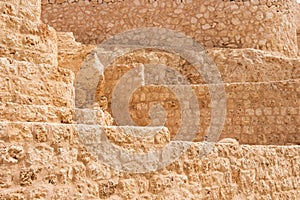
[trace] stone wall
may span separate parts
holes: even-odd
[[[0,88],[0,199],[15,199],[19,200],[30,199],[51,199],[55,200],[72,199],[254,199],[300,199],[300,149],[298,145],[282,146],[259,146],[239,145],[236,141],[228,139],[218,143],[210,154],[203,158],[202,143],[192,143],[189,149],[180,158],[170,165],[160,170],[143,174],[133,174],[117,171],[96,160],[95,151],[88,152],[83,143],[93,139],[87,137],[81,138],[74,121],[80,122],[74,111],[73,72],[66,68],[71,68],[73,62],[76,71],[83,58],[92,47],[81,45],[71,40],[66,41],[71,45],[56,44],[69,38],[67,34],[57,34],[55,30],[44,24],[39,19],[39,1],[21,1],[10,0],[0,1],[1,19],[0,45],[1,49]],[[143,141],[136,143],[124,137],[124,133],[117,128],[111,126],[112,120],[109,115],[100,109],[95,109],[98,118],[99,136],[107,135],[110,141],[124,148],[147,150],[170,141],[168,131],[159,132],[154,136],[158,136],[155,140]],[[280,65],[274,63],[289,63],[286,67],[286,73],[280,73],[280,79],[295,76],[290,71],[293,67],[295,60],[281,57],[273,57],[269,60],[275,68]],[[293,90],[294,86],[289,87],[289,84],[282,86],[282,90]],[[83,117],[83,122],[88,121],[89,115]],[[113,155],[108,155],[108,159],[114,160]],[[140,132],[148,132],[146,127]],[[242,77],[252,79],[250,75]],[[273,88],[281,87],[280,83]],[[66,49],[72,47],[72,52]],[[179,144],[186,145],[186,141]]]
[[[50,64],[55,65],[57,61],[57,47],[55,37],[55,33],[54,29],[40,22],[40,16],[41,10],[39,5],[40,1],[17,2],[13,1],[0,1],[1,7],[1,31],[0,52],[3,57],[12,58],[19,61],[25,61],[32,62],[38,64]]]
[[[73,126],[58,124],[39,124],[1,123],[0,148],[0,199],[51,199],[55,200],[72,199],[222,199],[235,200],[256,198],[263,199],[299,199],[300,195],[300,167],[299,146],[257,146],[239,145],[234,142],[217,144],[213,152],[201,159],[201,143],[193,143],[187,152],[179,159],[167,167],[156,172],[143,174],[132,174],[121,172],[117,172],[98,162],[80,145],[76,131]],[[139,146],[140,150],[146,144]]]
[[[56,31],[52,28],[42,23],[40,19],[40,1],[29,1],[26,3],[23,1],[0,1],[0,8],[1,12],[0,19],[1,32],[0,35],[0,83],[1,87],[0,94],[0,121],[46,122],[65,122],[72,123],[73,90],[72,86],[74,76],[72,72],[63,68],[57,67],[57,44]]]
[[[284,144],[291,143],[300,144],[299,132],[298,128],[300,124],[298,119],[300,115],[298,96],[299,80],[299,68],[300,64],[299,60],[251,49],[238,49],[234,50],[224,49],[209,49],[209,54],[215,62],[220,72],[225,85],[227,105],[227,113],[225,126],[221,134],[221,138],[236,138],[240,143],[247,144]],[[205,135],[209,126],[211,117],[211,100],[208,88],[198,71],[180,56],[165,52],[150,50],[140,50],[118,58],[115,62],[108,66],[104,72],[104,81],[98,85],[98,100],[103,109],[107,109],[111,113],[111,105],[112,93],[120,79],[130,70],[137,66],[151,64],[162,64],[170,67],[181,73],[189,82],[194,91],[197,96],[201,118],[199,122],[198,134],[194,141],[203,141]],[[157,104],[161,104],[166,111],[166,126],[170,130],[171,136],[175,135],[179,129],[182,117],[180,110],[180,104],[177,96],[167,86],[151,85],[138,88],[132,95],[128,106],[131,112],[131,116],[136,123],[141,126],[149,125],[151,122],[149,114],[151,107]]]
[[[216,64],[223,80],[225,85],[227,104],[227,116],[225,126],[220,138],[235,138],[242,144],[297,144],[300,142],[298,134],[299,118],[300,113],[297,88],[299,87],[299,69],[300,63],[298,59],[286,57],[279,54],[252,49],[230,49],[213,48],[207,49],[209,55]],[[103,81],[99,83],[98,88],[97,100],[102,109],[106,110],[111,114],[111,96],[116,84],[124,74],[136,66],[151,64],[161,64],[169,66],[182,74],[188,80],[198,97],[201,119],[199,122],[200,126],[195,141],[202,141],[210,122],[211,109],[210,104],[210,95],[201,76],[192,65],[179,56],[165,52],[149,50],[140,50],[118,58],[111,66],[105,66]],[[150,121],[149,113],[151,106],[158,104],[162,104],[167,111],[167,118],[166,125],[170,131],[173,137],[180,125],[180,106],[177,97],[170,91],[163,86],[156,86],[154,87],[141,87],[132,94],[129,106],[132,117],[137,124],[141,126],[149,125]],[[67,52],[71,52],[76,51],[74,38],[66,35],[62,41],[71,41],[66,45],[61,45],[61,52],[65,52],[61,57],[65,59]],[[78,60],[68,59],[62,63],[69,63],[68,67],[76,73],[80,66]]]
[[[109,36],[131,29],[141,27],[162,27],[183,32],[192,37],[206,47],[249,48],[253,48],[271,51],[281,52],[287,55],[294,56],[298,53],[296,42],[294,13],[290,9],[296,7],[296,0],[280,0],[272,1],[260,0],[240,1],[218,0],[214,1],[198,0],[194,0],[180,1],[176,0],[164,1],[134,0],[112,1],[90,1],[44,0],[42,3],[42,20],[59,31],[70,31],[74,33],[76,39],[81,42],[89,44],[98,44]]]

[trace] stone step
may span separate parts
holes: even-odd
[[[109,126],[113,125],[113,119],[109,113],[100,109],[82,109],[76,108],[75,107],[74,112],[73,120],[75,124],[85,124],[94,125]]]
[[[137,142],[141,142],[149,144],[165,144],[170,141],[170,136],[169,132],[167,128],[163,126],[104,126],[103,129],[107,137],[111,140],[119,144],[133,144]]]
[[[232,199],[243,191],[254,190],[258,196],[264,194],[265,190],[256,190],[260,187],[272,188],[276,186],[274,196],[278,199],[283,196],[292,199],[299,199],[300,156],[300,146],[253,145],[239,145],[235,142],[227,141],[216,144],[214,149],[208,156],[203,156],[203,143],[177,142],[177,148],[166,152],[163,157],[150,158],[133,163],[128,163],[128,158],[120,154],[116,155],[108,149],[104,149],[107,156],[101,158],[103,162],[97,162],[76,140],[75,132],[73,131],[74,125],[66,125],[50,123],[0,123],[0,155],[2,186],[1,184],[0,196],[6,199],[24,199],[31,197],[32,191],[42,195],[49,194],[51,199],[66,199],[73,198],[78,199],[79,194],[83,194],[80,199],[94,199],[99,199],[99,195],[90,188],[110,188],[115,187],[111,199],[121,199],[123,193],[128,191],[127,183],[132,188],[146,188],[145,192],[151,192],[147,198],[151,199],[157,192],[162,200],[165,196],[174,197],[174,191],[179,191],[178,186],[191,190],[194,194],[195,199],[203,199],[203,194],[208,194],[215,191],[215,188],[219,188],[228,199]],[[74,180],[81,184],[86,178],[89,182],[81,188],[72,190]],[[132,172],[138,172],[141,174],[132,174],[114,171],[117,169]],[[215,199],[220,196],[205,196],[209,199]],[[170,187],[170,190],[163,191],[165,186]],[[184,199],[187,197],[182,195],[178,199]],[[114,165],[110,169],[107,164]],[[140,173],[152,171],[155,173]],[[166,163],[172,163],[164,167]],[[137,191],[135,195],[141,195]],[[282,181],[283,177],[286,181]]]
[[[135,151],[142,152],[161,148],[170,142],[170,135],[168,129],[162,126],[152,127],[126,126],[105,126],[81,124],[68,124],[36,122],[16,122],[0,121],[0,140],[7,142],[38,142],[36,143],[45,142],[51,144],[55,143],[59,140],[60,143],[77,143],[79,142],[87,147],[90,146],[96,146],[109,143],[113,144],[117,147],[131,151]]]
[[[56,144],[54,143],[68,144],[72,144],[78,142],[78,139],[74,138],[77,133],[74,124],[49,123],[39,122],[9,122],[0,122],[0,141],[11,142],[18,142],[23,143],[30,142]]]
[[[58,82],[63,82],[67,84],[73,84],[74,75],[73,74],[70,70],[55,66],[48,64],[36,64],[25,61],[21,61],[14,59],[4,57],[0,57],[0,74],[5,75],[9,77],[17,77],[29,80],[51,81],[55,83]]]
[[[73,117],[73,111],[71,108],[61,107],[49,106],[41,105],[43,106],[37,105],[22,105],[14,103],[0,103],[0,121],[21,122],[37,122],[60,123],[65,123],[69,124],[72,123]]]
[[[23,105],[37,105],[61,107],[66,107],[71,108],[73,105],[74,94],[73,89],[73,74],[69,70],[45,64],[43,65],[39,65],[23,61],[12,60],[5,58],[0,58],[0,103],[11,103]]]
[[[143,152],[161,148],[170,142],[170,134],[167,128],[163,126],[153,126],[149,127],[145,126],[103,126],[97,125],[77,124],[76,127],[81,142],[87,146],[94,147],[90,149],[93,149],[100,145],[109,143],[114,144],[123,149],[131,151]],[[97,148],[91,151],[98,151]]]

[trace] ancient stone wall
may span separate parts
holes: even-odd
[[[228,139],[218,143],[212,152],[208,156],[203,157],[202,143],[192,143],[188,151],[172,164],[160,170],[143,174],[133,174],[116,171],[102,163],[96,161],[97,151],[88,152],[83,142],[94,142],[92,138],[86,137],[80,138],[74,120],[78,123],[88,123],[90,113],[75,116],[73,86],[74,73],[70,70],[73,61],[76,70],[83,58],[93,47],[89,46],[83,46],[69,39],[68,34],[56,34],[56,31],[39,20],[39,1],[25,1],[7,0],[0,2],[0,39],[0,64],[0,199],[8,200],[13,199],[19,200],[46,199],[60,200],[69,199],[252,199],[300,199],[300,150],[299,145],[282,146],[259,146],[239,145],[236,141]],[[107,135],[110,141],[122,147],[136,151],[149,149],[170,142],[169,133],[164,128],[162,132],[155,133],[156,138],[137,142],[133,141],[117,127],[111,126],[112,120],[108,114],[96,108],[100,136]],[[285,57],[267,56],[262,56],[261,59],[269,62],[271,66],[284,66],[286,71],[278,74],[278,79],[293,78],[293,66],[297,61]],[[291,82],[287,84],[275,83],[274,88],[282,88],[282,91],[293,91],[294,85],[290,87]],[[214,54],[222,63],[221,50],[217,50]],[[112,151],[107,156],[108,160],[116,161]],[[294,92],[291,92],[292,100],[285,105],[292,106]],[[294,110],[279,110],[284,113],[289,112],[293,115]],[[146,133],[149,128],[141,127],[141,133]],[[269,98],[274,97],[272,92],[264,94]],[[277,79],[270,74],[266,74],[272,81]],[[66,40],[69,45],[57,44]],[[242,77],[246,79],[253,77],[249,74]],[[258,80],[264,80],[265,76],[259,76]],[[287,115],[282,115],[283,120],[287,119]],[[290,96],[284,96],[283,100],[287,100]],[[261,111],[255,111],[256,115],[260,115]],[[252,55],[250,51],[244,55]],[[186,141],[180,143],[186,146]],[[236,90],[240,92],[244,88]],[[262,93],[269,89],[263,89]]]
[[[255,50],[248,49],[244,50],[214,49],[209,49],[209,53],[220,70],[225,85],[227,105],[227,113],[225,126],[220,138],[236,138],[240,143],[247,144],[275,144],[300,143],[299,132],[298,128],[300,126],[298,118],[300,114],[297,88],[299,88],[299,69],[300,63],[298,59],[293,59]],[[180,56],[165,52],[149,50],[141,50],[118,58],[112,65],[107,67],[104,73],[104,81],[99,86],[98,100],[103,109],[107,109],[111,114],[111,103],[112,93],[115,88],[118,81],[130,70],[139,65],[156,64],[162,64],[170,67],[181,73],[188,80],[198,99],[201,116],[199,123],[198,135],[194,141],[203,141],[205,135],[209,126],[211,117],[210,93],[207,86],[198,71]],[[167,112],[167,120],[165,125],[169,128],[172,137],[179,129],[182,117],[180,110],[180,104],[176,95],[165,86],[157,86],[147,86],[138,88],[132,95],[129,105],[131,116],[136,123],[141,126],[145,126],[150,124],[149,110],[156,104],[161,104]]]
[[[41,10],[39,6],[40,1],[36,1],[20,2],[16,5],[16,1],[1,1],[1,32],[0,51],[1,55],[10,58],[14,58],[15,60],[32,62],[38,64],[56,64],[57,60],[56,54],[57,50],[57,47],[55,39],[55,33],[54,29],[40,22],[40,16]]]
[[[194,143],[182,157],[166,168],[152,173],[140,174],[132,174],[121,172],[117,172],[98,162],[80,145],[76,131],[70,127],[65,125],[27,124],[9,123],[5,126],[1,122],[0,164],[0,199],[48,199],[59,200],[72,198],[77,199],[200,199],[247,199],[251,198],[268,199],[298,199],[300,195],[300,159],[299,155],[300,151],[299,146],[257,146],[239,145],[235,143],[219,143],[209,156],[199,159],[201,155],[201,143]],[[144,144],[135,148],[140,149],[148,146]],[[3,139],[7,134],[10,139]],[[127,142],[122,142],[125,146]]]
[[[195,0],[180,1],[176,0],[161,1],[137,0],[107,1],[88,1],[80,0],[76,1],[58,0],[42,0],[42,20],[59,31],[70,31],[74,33],[76,39],[81,42],[89,44],[98,44],[109,36],[131,29],[141,27],[162,27],[183,32],[187,35],[191,36],[203,45],[207,47],[248,48],[253,48],[271,51],[281,52],[287,55],[294,56],[298,53],[296,42],[294,13],[290,9],[296,7],[296,0],[278,0],[274,1],[268,0],[230,1],[216,0],[217,1]]]
[[[40,20],[40,1],[29,1],[26,3],[23,1],[0,1],[1,14],[0,53],[0,81],[1,86],[0,105],[0,121],[46,122],[66,122],[70,123],[72,120],[73,90],[72,85],[74,76],[72,72],[63,68],[57,68],[57,46],[56,31],[47,25],[43,24]]]

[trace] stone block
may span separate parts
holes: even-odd
[[[9,188],[13,183],[13,177],[10,169],[5,168],[1,168],[0,177],[0,188]]]
[[[3,163],[10,164],[15,164],[21,161],[25,156],[25,151],[23,146],[11,144],[6,144],[8,145],[2,145],[0,151],[2,152],[1,155],[0,160],[4,161],[3,162]]]

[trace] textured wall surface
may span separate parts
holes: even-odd
[[[297,4],[299,5],[295,8],[297,8],[296,11],[296,23],[297,25],[296,24],[297,30],[297,35],[298,47],[298,51],[300,48],[300,3]],[[300,50],[298,53],[298,55],[300,55]]]
[[[0,195],[1,199],[106,199],[217,199],[279,199],[299,199],[300,195],[300,146],[257,146],[239,145],[235,143],[219,143],[211,154],[201,159],[201,143],[193,143],[189,149],[182,157],[166,168],[152,173],[140,174],[130,174],[122,172],[117,172],[98,162],[90,155],[78,141],[77,133],[72,125],[28,123],[1,123],[0,148],[1,155],[0,160]],[[143,148],[139,145],[138,149]]]
[[[300,8],[300,4],[299,2],[297,7],[296,5],[296,17],[297,29],[300,29],[300,11],[299,13]]]
[[[298,59],[293,59],[251,49],[236,50],[222,49],[209,49],[209,54],[215,62],[218,67],[225,85],[227,104],[227,113],[226,122],[221,137],[224,138],[236,138],[240,143],[253,144],[273,144],[300,143],[299,132],[300,121],[298,119],[300,115],[298,95],[300,73],[299,69],[300,63]],[[149,50],[142,50],[128,54],[117,59],[112,65],[107,67],[104,73],[104,81],[99,86],[98,100],[103,109],[107,109],[111,114],[111,100],[113,90],[120,79],[130,70],[137,66],[151,64],[163,64],[175,69],[182,74],[187,79],[194,89],[198,99],[201,118],[199,124],[198,136],[196,137],[196,141],[202,141],[209,125],[211,116],[210,93],[204,81],[198,71],[180,56],[165,52]],[[180,104],[175,94],[165,86],[145,86],[138,89],[132,94],[129,107],[131,112],[132,117],[138,125],[143,126],[150,124],[149,109],[156,104],[161,104],[167,112],[167,118],[166,125],[169,129],[172,136],[176,134],[180,126],[182,116],[180,110]]]
[[[57,46],[56,31],[47,25],[43,24],[40,20],[40,1],[28,1],[28,4],[21,1],[0,1],[1,17],[0,24],[1,28],[0,39],[1,37],[0,46],[1,55],[0,62],[0,82],[1,86],[0,105],[0,121],[7,121],[42,122],[72,122],[73,89],[72,86],[74,76],[72,72],[63,68],[57,68]]]
[[[0,132],[0,200],[46,199],[60,200],[73,199],[227,199],[279,199],[300,199],[300,145],[275,146],[271,145],[241,145],[233,139],[225,139],[217,144],[209,155],[203,157],[202,143],[192,142],[190,147],[180,158],[170,165],[160,170],[143,174],[133,174],[117,171],[96,160],[98,151],[89,152],[83,144],[94,139],[81,136],[75,123],[92,122],[90,114],[83,110],[74,110],[74,72],[78,71],[83,59],[94,47],[82,45],[73,40],[71,34],[58,33],[52,28],[40,21],[40,1],[0,0],[0,7]],[[233,106],[243,105],[242,109],[250,103],[249,112],[243,109],[241,113],[235,113],[230,123],[244,123],[237,120],[239,115],[246,119],[248,115],[253,117],[253,123],[267,123],[270,128],[290,127],[294,123],[296,130],[299,126],[299,109],[297,96],[299,92],[298,72],[299,60],[255,50],[228,50],[217,49],[209,51],[215,62],[220,63],[220,69],[228,86],[228,103],[238,101]],[[108,112],[95,108],[95,114],[101,135],[105,134],[109,140],[125,149],[139,152],[159,148],[170,141],[170,134],[166,127],[154,134],[154,139],[133,141],[125,132],[131,129],[112,126],[113,120]],[[254,70],[239,75],[239,70],[235,70],[235,65],[245,69],[253,66]],[[143,126],[139,132],[148,134],[151,130]],[[223,55],[237,57],[229,62]],[[257,129],[255,134],[264,134],[266,130]],[[257,140],[248,142],[259,142],[265,138],[253,136]],[[114,161],[115,157],[108,155],[106,159]],[[239,81],[249,82],[241,85]],[[263,109],[262,105],[272,109]],[[236,76],[237,82],[232,80]],[[250,102],[243,102],[249,98]],[[179,144],[186,145],[186,141]],[[290,130],[284,128],[283,132]]]
[[[74,33],[76,39],[81,42],[98,44],[109,36],[134,28],[143,27],[162,27],[183,32],[192,37],[205,46],[210,47],[251,48],[281,52],[293,56],[297,54],[295,30],[296,29],[294,15],[291,9],[296,7],[296,0],[260,0],[240,1],[218,0],[214,1],[198,0],[178,1],[180,0],[163,1],[159,0],[155,1],[143,0],[107,1],[88,1],[80,0],[76,1],[58,0],[46,0],[42,2],[42,20],[55,28],[59,31],[70,31]]]
[[[30,1],[26,2],[22,1],[0,1],[1,17],[1,31],[0,52],[3,57],[13,58],[16,60],[24,61],[28,61],[37,64],[56,64],[57,60],[56,55],[57,47],[55,39],[55,33],[54,29],[40,22],[40,14],[41,10],[39,5],[40,1]],[[18,4],[17,6],[14,4]]]

